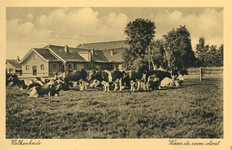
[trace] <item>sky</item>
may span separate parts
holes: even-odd
[[[80,44],[86,43],[103,42],[110,41],[125,40],[127,36],[123,33],[125,28],[128,23],[138,18],[148,19],[155,23],[156,29],[154,40],[159,39],[173,29],[185,25],[190,33],[193,51],[196,51],[196,45],[198,42],[200,37],[204,36],[206,40],[206,44],[220,46],[223,42],[223,7],[163,7],[85,7],[81,8],[77,7],[6,7],[6,59],[15,59],[18,57],[23,58],[28,51],[32,48],[41,48],[49,44],[62,46],[67,45],[71,47],[75,47]]]

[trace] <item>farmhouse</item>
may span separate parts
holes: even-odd
[[[40,77],[49,76],[53,76],[57,72],[61,72],[61,73],[65,72],[69,70],[94,69],[98,68],[99,70],[106,69],[112,69],[118,66],[120,70],[122,66],[123,61],[122,57],[123,51],[127,48],[124,43],[124,41],[116,41],[112,42],[92,43],[87,44],[83,44],[76,47],[75,48],[66,46],[48,45],[42,48],[34,48],[30,49],[28,53],[24,56],[20,62],[22,68],[23,76],[29,76],[27,77],[36,76],[42,76]]]
[[[16,59],[6,59],[6,73],[16,73],[20,75],[22,74],[22,67],[19,63],[19,57]]]

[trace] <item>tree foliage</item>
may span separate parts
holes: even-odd
[[[163,36],[165,40],[165,50],[166,58],[168,62],[168,67],[171,68],[176,68],[180,69],[187,68],[193,66],[194,66],[196,59],[195,55],[192,49],[191,43],[190,34],[186,27],[187,26],[180,26],[180,28],[174,29],[167,33],[168,34]]]
[[[167,68],[167,62],[165,53],[164,40],[162,39],[157,39],[159,40],[152,41],[150,44],[150,48],[151,58],[153,67],[154,68],[152,69],[161,67],[163,68]]]
[[[205,44],[205,39],[206,38],[202,37],[200,39],[199,37],[199,42],[196,46],[196,56],[198,60],[197,61],[197,65],[200,66],[223,66],[223,45],[221,45],[218,49],[216,45],[210,45],[212,46],[206,45]]]
[[[130,47],[129,51],[130,51],[132,57],[133,55],[134,59],[141,58],[143,59],[147,53],[147,48],[152,40],[154,36],[155,32],[155,23],[147,19],[145,19],[139,18],[132,22],[130,22],[128,23],[124,31],[127,36],[125,43],[129,45]]]

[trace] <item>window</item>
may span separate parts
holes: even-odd
[[[56,69],[56,64],[53,64],[53,69]]]
[[[77,65],[75,63],[74,65],[74,69],[77,69]]]
[[[44,66],[45,65],[41,64],[41,70],[44,70]]]
[[[26,70],[29,70],[29,65],[26,65]]]

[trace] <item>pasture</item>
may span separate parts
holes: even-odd
[[[60,139],[101,138],[223,138],[223,77],[218,77],[206,78],[200,82],[198,77],[197,79],[187,75],[183,86],[166,90],[156,90],[148,92],[144,91],[138,92],[130,92],[129,89],[125,89],[121,92],[104,92],[100,89],[90,89],[82,91],[75,90],[61,91],[59,97],[48,97],[46,96],[34,98],[28,96],[29,91],[25,90],[21,91],[16,87],[6,87],[6,138],[53,139]]]

